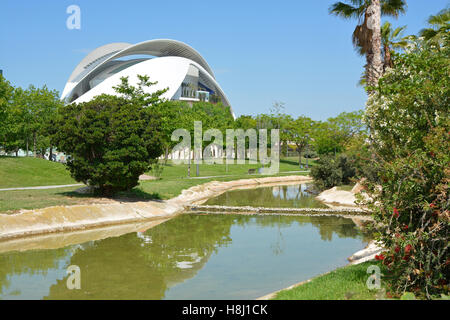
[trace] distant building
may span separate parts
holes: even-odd
[[[129,77],[130,85],[136,85],[138,81],[137,75],[148,75],[153,83],[157,80],[157,84],[149,88],[149,93],[168,88],[162,97],[171,100],[187,101],[191,103],[199,101],[220,101],[226,106],[230,106],[228,99],[216,80],[213,71],[203,57],[187,44],[174,40],[163,39],[146,41],[134,45],[127,43],[113,43],[102,46],[89,53],[78,65],[72,73],[65,86],[61,99],[67,103],[88,101],[100,94],[116,94],[113,87],[119,85],[121,77]]]

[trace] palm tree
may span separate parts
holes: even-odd
[[[404,13],[406,8],[406,4],[405,0],[347,0],[350,4],[342,2],[338,2],[332,5],[329,10],[330,14],[342,17],[346,19],[357,18],[358,24],[353,32],[352,41],[360,54],[366,56],[366,83],[370,86],[376,86],[383,71],[383,65],[381,57],[381,16],[389,16],[398,17],[399,13]]]
[[[450,9],[446,8],[438,13],[437,15],[433,15],[428,19],[428,23],[430,26],[430,28],[426,28],[420,31],[419,35],[424,38],[424,40],[431,44],[435,46],[439,49],[449,43],[450,34],[449,36],[450,26]]]
[[[402,37],[403,32],[406,28],[406,26],[399,27],[395,29],[392,28],[392,26],[389,22],[385,22],[381,28],[381,36],[383,56],[383,71],[387,71],[387,68],[391,68],[394,66],[394,62],[392,58],[392,51],[396,49],[404,49],[408,46],[409,42],[408,41],[408,37]]]

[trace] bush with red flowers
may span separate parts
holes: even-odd
[[[381,184],[369,179],[364,183],[372,200],[359,200],[371,208],[375,221],[374,227],[377,239],[383,243],[385,250],[377,259],[382,260],[389,270],[386,279],[391,294],[399,297],[406,292],[413,292],[416,296],[429,299],[449,293],[450,265],[449,250],[450,218],[449,208],[450,158],[450,117],[449,113],[450,97],[450,69],[448,61],[448,49],[438,52],[422,47],[413,52],[397,56],[395,68],[387,72],[380,82],[376,92],[369,97],[365,119],[371,134],[370,146],[373,156],[373,165],[381,175],[378,180]]]

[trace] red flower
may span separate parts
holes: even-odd
[[[434,208],[436,205],[433,203],[431,203],[430,206],[432,208]]]
[[[409,243],[405,248],[405,254],[409,254],[412,248],[412,247]]]
[[[399,216],[399,212],[397,208],[394,208],[393,211],[393,216],[396,218],[400,217]]]
[[[399,253],[400,249],[398,246],[396,246],[395,251],[397,253]]]
[[[409,226],[407,225],[406,224],[403,228],[405,231],[408,230]]]
[[[376,255],[375,258],[377,261],[381,261],[385,259],[385,256],[381,254],[380,255]]]

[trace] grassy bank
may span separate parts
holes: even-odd
[[[352,265],[341,268],[324,275],[315,278],[310,282],[304,284],[289,290],[280,291],[275,298],[277,300],[371,300],[385,298],[384,293],[380,290],[369,290],[366,284],[368,277],[367,268],[372,265],[378,265],[384,274],[382,263],[370,261],[357,265]],[[383,279],[381,282],[383,289]]]
[[[187,165],[178,165],[168,162],[162,172],[160,180],[141,181],[139,185],[129,192],[124,192],[117,195],[118,198],[123,198],[139,200],[158,199],[169,199],[180,194],[182,190],[197,185],[212,181],[226,181],[251,178],[264,177],[260,175],[248,175],[248,169],[256,169],[260,166],[254,164],[224,165],[217,164],[211,165],[200,165],[200,175],[201,179],[197,179],[195,164],[191,165],[191,178],[187,177]],[[0,157],[0,188],[7,188],[54,185],[72,184],[77,182],[72,180],[68,172],[62,164],[34,158],[14,158]],[[92,196],[81,195],[73,192],[80,187],[63,188],[42,190],[30,190],[0,191],[0,213],[13,213],[21,209],[34,209],[57,205],[70,205],[96,202],[101,200]],[[290,173],[290,171],[299,171],[299,165],[292,157],[280,160],[280,176],[299,174],[306,175],[306,173]],[[149,176],[155,173],[149,171]]]
[[[62,164],[42,159],[30,157],[0,157],[0,189],[5,188],[28,187],[40,186],[59,185],[73,184],[78,183],[71,178],[69,173]]]

